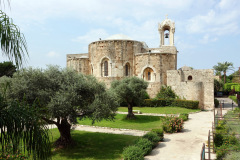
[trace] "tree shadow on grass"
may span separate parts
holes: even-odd
[[[60,159],[64,160],[65,159],[117,159],[121,159],[121,155],[124,147],[129,146],[127,145],[132,145],[134,142],[138,137],[126,135],[109,134],[105,133],[94,133],[82,131],[73,131],[72,133],[72,137],[75,142],[74,146],[63,149],[59,149],[59,150],[53,152],[53,160],[55,159],[59,159],[59,157],[61,157]]]
[[[151,116],[139,115],[135,115],[135,116],[137,118],[133,119],[130,120],[125,117],[127,116],[123,117],[123,119],[121,121],[129,123],[146,123],[158,121],[163,121],[167,118],[163,117],[157,116]]]

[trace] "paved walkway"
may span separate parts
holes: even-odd
[[[75,130],[79,130],[93,132],[99,132],[103,133],[120,134],[127,135],[138,136],[142,136],[148,132],[148,131],[133,130],[129,129],[120,129],[116,128],[102,127],[93,126],[81,125],[76,125],[74,126]]]
[[[199,160],[200,158],[200,154],[203,143],[207,143],[208,133],[211,129],[214,116],[213,115],[213,111],[203,111],[203,112],[192,114],[189,115],[189,120],[184,123],[184,129],[182,133],[166,134],[164,136],[164,142],[159,143],[159,144],[151,153],[151,154],[145,157],[145,160]],[[226,98],[221,98],[221,100],[224,100],[225,104],[225,109],[223,112],[223,114],[227,112],[227,110],[232,109],[232,102],[230,99]],[[211,155],[211,159],[215,159],[215,155]]]

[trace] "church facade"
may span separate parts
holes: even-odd
[[[141,78],[150,83],[149,84],[147,91],[151,98],[156,96],[160,89],[162,85],[168,85],[168,76],[173,76],[174,73],[168,74],[167,72],[171,70],[177,71],[177,54],[178,52],[174,44],[175,23],[171,19],[166,19],[158,25],[158,29],[160,36],[160,44],[158,48],[149,48],[146,43],[130,39],[130,38],[124,35],[114,35],[106,39],[93,42],[89,44],[88,49],[88,53],[78,54],[67,54],[67,67],[70,67],[77,71],[87,75],[94,75],[98,80],[106,83],[107,87],[110,87],[111,82],[114,80],[118,80],[127,77],[135,76]]]

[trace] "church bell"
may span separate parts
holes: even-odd
[[[165,33],[165,38],[169,38],[169,33]]]

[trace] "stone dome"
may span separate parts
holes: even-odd
[[[104,40],[132,40],[130,37],[122,34],[117,34],[113,35],[109,37],[108,37]]]

